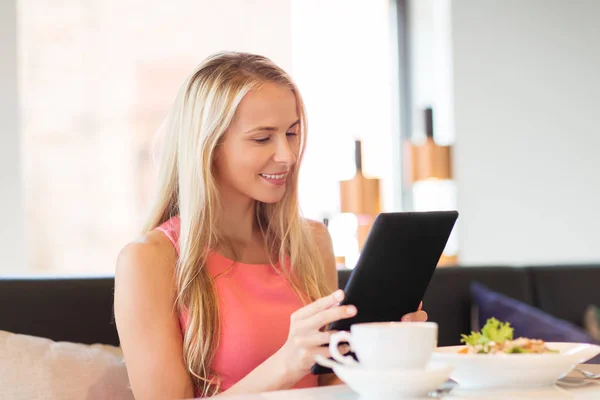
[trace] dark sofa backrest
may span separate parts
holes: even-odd
[[[469,332],[471,328],[471,315],[470,284],[477,280],[492,289],[526,303],[535,305],[556,316],[580,325],[584,309],[591,304],[600,305],[600,266],[558,266],[525,268],[505,267],[446,267],[437,269],[424,299],[424,308],[429,314],[429,319],[439,324],[439,346],[459,344],[460,334]],[[113,277],[95,278],[62,278],[0,279],[0,330],[49,338],[58,341],[64,341],[118,345],[118,338],[113,319],[113,299],[114,281]],[[338,273],[340,287],[344,288],[351,271],[343,270]]]
[[[114,277],[82,278],[37,278],[0,278],[0,330],[48,338],[57,341],[66,341],[90,344],[99,343],[119,345],[118,337],[113,317]],[[344,287],[350,271],[340,271],[340,287]]]
[[[533,283],[534,304],[552,315],[583,327],[583,318],[585,309],[590,305],[600,306],[600,265],[571,265],[564,266],[531,267],[527,269]]]
[[[66,279],[62,278],[0,279],[0,330],[49,338],[58,341],[67,341],[91,344],[100,343],[118,345],[118,338],[113,319],[113,296],[114,280],[111,276],[102,278],[80,278]]]

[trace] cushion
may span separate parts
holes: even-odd
[[[54,399],[60,400],[81,399],[93,400],[98,399],[132,400],[133,396],[130,389],[125,365],[119,348],[101,344],[89,345],[67,342],[55,342],[49,339],[0,331],[0,398],[19,400]]]
[[[514,329],[514,337],[525,337],[543,340],[549,342],[565,342],[598,343],[585,330],[567,321],[555,317],[541,310],[491,290],[482,284],[476,282],[471,285],[471,291],[474,303],[477,308],[474,330],[479,330],[488,318],[494,317],[503,322],[510,322]]]

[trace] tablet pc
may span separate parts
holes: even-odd
[[[376,218],[357,262],[345,287],[345,297],[341,304],[351,304],[356,306],[358,311],[354,317],[334,322],[328,326],[330,330],[350,330],[350,326],[354,323],[400,321],[403,315],[416,311],[424,295],[458,217],[458,211],[433,211],[422,212],[381,213]],[[313,375],[333,372],[329,369],[316,364],[312,368]]]

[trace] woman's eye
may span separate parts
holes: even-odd
[[[253,140],[257,143],[266,143],[269,139],[267,136],[266,138],[261,138],[255,139]]]
[[[298,134],[295,132],[287,132],[286,135],[289,136],[295,136]]]

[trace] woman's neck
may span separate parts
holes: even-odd
[[[234,243],[242,245],[246,245],[252,242],[256,236],[256,201],[251,199],[245,202],[241,201],[234,202],[222,200],[222,214],[220,220],[220,229],[223,235]]]
[[[223,214],[221,218],[220,230],[227,240],[220,245],[216,250],[222,255],[226,257],[245,264],[266,264],[271,262],[271,257],[267,253],[263,236],[256,224],[256,211],[255,213],[256,202],[254,201],[244,207],[237,206],[229,208],[223,206]]]

